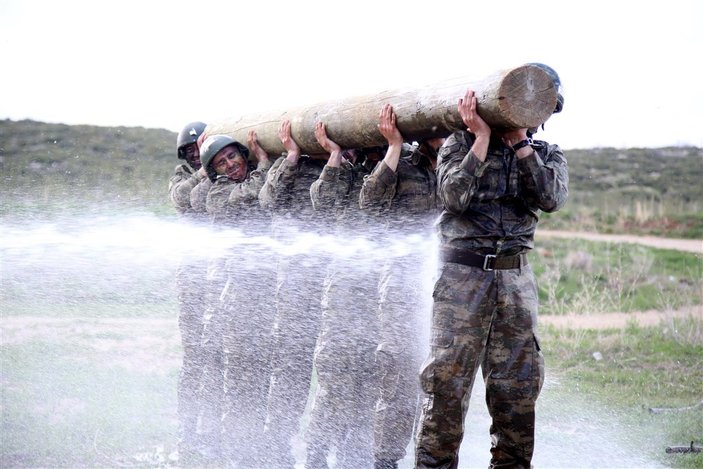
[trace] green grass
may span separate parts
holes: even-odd
[[[530,258],[538,281],[542,314],[590,313],[675,308],[685,305],[700,304],[703,300],[703,263],[700,256],[690,253],[652,248],[631,244],[619,244],[596,242],[573,239],[541,239]]]
[[[657,327],[641,328],[631,323],[625,330],[567,330],[548,327],[541,335],[548,367],[561,376],[562,392],[581,394],[617,414],[622,426],[632,432],[632,438],[642,445],[640,450],[669,467],[695,468],[703,466],[703,454],[665,454],[666,446],[687,446],[694,440],[699,447],[703,442],[703,407],[684,412],[650,413],[649,408],[675,408],[691,406],[703,401],[703,318],[675,320]],[[599,361],[593,357],[596,352],[603,356]]]

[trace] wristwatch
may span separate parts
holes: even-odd
[[[533,145],[533,140],[530,138],[526,138],[528,139],[524,139],[512,146],[513,151],[516,152],[521,149],[529,145]]]

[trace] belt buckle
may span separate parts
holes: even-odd
[[[490,268],[489,269],[488,264],[491,258],[494,259],[496,258],[496,255],[492,255],[490,254],[484,256],[483,270],[486,271],[493,271],[496,269],[492,268]]]

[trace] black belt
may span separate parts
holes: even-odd
[[[498,256],[493,254],[481,255],[468,251],[461,251],[449,248],[442,248],[440,251],[440,259],[444,262],[456,263],[475,267],[479,267],[486,271],[499,270],[516,269],[528,265],[527,253],[523,253],[512,256]]]

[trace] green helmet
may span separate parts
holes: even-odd
[[[205,123],[197,121],[188,124],[180,131],[177,137],[177,150],[178,158],[182,159],[186,159],[185,155],[182,150],[186,145],[197,143],[198,138],[204,131],[206,127]]]
[[[540,63],[531,63],[527,65],[533,65],[538,67],[545,71],[552,80],[557,91],[557,101],[556,106],[553,113],[558,113],[562,111],[564,102],[563,92],[561,82],[559,77],[555,70],[548,66],[544,64]]]
[[[206,138],[200,149],[200,160],[207,173],[210,180],[214,182],[217,176],[215,170],[211,167],[211,163],[215,156],[223,149],[228,146],[233,145],[237,148],[238,152],[241,153],[245,160],[248,160],[249,152],[248,148],[227,135],[211,135]]]

